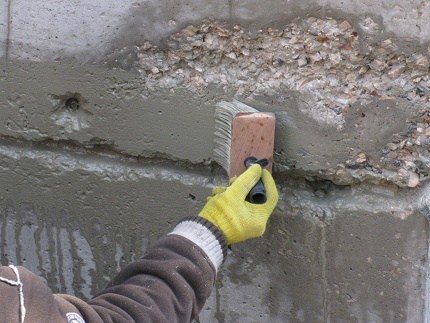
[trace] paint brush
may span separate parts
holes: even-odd
[[[230,178],[241,175],[249,166],[255,163],[259,163],[263,168],[266,167],[271,173],[272,169],[275,126],[275,117],[273,113],[264,113],[234,99],[232,102],[219,102],[216,107],[215,114],[214,153],[214,160],[224,168]],[[259,204],[264,203],[266,199],[263,185],[260,180],[251,191],[247,199],[252,203]]]

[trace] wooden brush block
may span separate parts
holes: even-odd
[[[238,113],[233,119],[231,133],[231,143],[230,162],[229,177],[240,176],[246,169],[244,162],[245,158],[252,156],[258,159],[263,158],[267,158],[269,161],[269,165],[265,168],[271,172],[272,170],[274,143],[275,125],[275,116],[271,113],[263,113],[258,112],[254,113]]]

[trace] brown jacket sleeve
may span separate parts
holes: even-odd
[[[22,267],[17,268],[0,267],[0,278],[4,279],[0,284],[0,302],[7,311],[2,315],[6,322],[20,322],[18,318],[25,313],[25,322],[71,322],[75,323],[139,322],[181,322],[189,322],[197,316],[209,295],[215,282],[217,269],[225,256],[226,246],[222,235],[209,221],[196,217],[183,220],[172,233],[163,237],[157,241],[143,258],[129,265],[117,274],[106,288],[87,302],[68,295],[54,295],[41,281],[38,277]],[[13,286],[12,281],[19,283]]]

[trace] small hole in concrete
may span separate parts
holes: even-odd
[[[188,197],[189,199],[194,200],[197,198],[192,194],[190,193]]]
[[[81,110],[85,110],[85,107],[88,102],[77,92],[67,92],[66,94],[60,95],[53,94],[49,94],[48,98],[50,99],[53,104],[53,110],[54,112],[58,110],[63,111],[63,110],[74,111]]]
[[[80,108],[80,104],[78,99],[76,98],[70,98],[66,101],[65,105],[67,109],[75,111],[79,109]]]

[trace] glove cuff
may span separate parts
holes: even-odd
[[[182,219],[173,230],[170,234],[174,234],[182,236],[193,242],[202,249],[212,262],[216,270],[219,268],[227,254],[227,244],[224,236],[218,228],[211,222],[199,216],[195,216]]]

